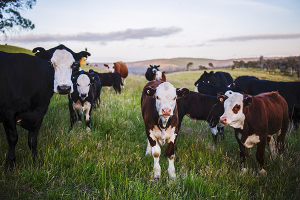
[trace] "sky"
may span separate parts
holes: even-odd
[[[91,53],[88,62],[114,62],[119,61],[130,62],[155,59],[185,57],[219,59],[244,58],[279,56],[300,56],[300,0],[294,0],[197,0],[75,0],[37,0],[36,5],[31,9],[22,11],[23,17],[30,19],[35,25],[35,29],[31,30],[9,31],[6,38],[0,36],[0,43],[18,46],[30,49],[37,47],[52,48],[62,43],[75,52],[86,50]]]

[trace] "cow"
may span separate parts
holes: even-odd
[[[224,86],[228,86],[233,83],[233,79],[229,73],[225,72],[217,71],[215,74],[212,70],[210,73],[207,73],[205,70],[204,72],[200,77],[194,84],[197,88],[200,82],[205,82],[214,85]]]
[[[261,176],[266,174],[264,166],[264,155],[267,142],[269,142],[269,145],[274,158],[276,154],[275,149],[276,149],[273,135],[277,135],[277,141],[278,153],[282,154],[285,148],[285,136],[287,132],[289,123],[288,108],[287,102],[285,100],[277,91],[274,92],[262,93],[255,96],[233,92],[229,96],[218,94],[218,99],[224,106],[224,113],[220,118],[220,122],[226,125],[233,127],[235,131],[235,136],[240,148],[241,165],[241,169],[246,170],[245,165],[246,157],[248,153],[246,148],[251,148],[255,144],[257,144],[256,158],[259,163]]]
[[[178,125],[178,130],[180,133],[181,123],[186,114],[190,119],[195,120],[203,120],[208,122],[212,133],[214,143],[217,144],[217,134],[219,133],[222,139],[224,139],[224,125],[219,122],[220,117],[224,112],[224,107],[219,102],[216,98],[216,95],[214,96],[207,95],[196,92],[190,91],[188,95],[183,98],[177,99],[178,116],[179,120]]]
[[[160,70],[158,68],[161,66],[159,65],[150,65],[149,69],[148,67],[145,73],[145,76],[148,81],[150,81],[155,80],[156,72]]]
[[[214,96],[217,96],[217,93],[224,93],[229,90],[233,91],[234,92],[240,92],[240,90],[236,87],[230,87],[224,86],[214,85],[204,82],[200,82],[196,88],[197,90],[195,91],[204,94],[206,94]]]
[[[274,91],[278,91],[281,96],[285,99],[288,105],[289,111],[290,120],[291,120],[296,130],[297,129],[299,128],[300,116],[300,92],[294,92],[296,91],[300,91],[300,82],[280,82],[264,80],[261,80],[255,77],[251,76],[242,76],[236,78],[235,83],[236,88],[240,91],[242,91],[247,94],[254,95],[256,95],[260,93]]]
[[[78,53],[74,53],[72,50],[61,44],[61,45],[58,46],[50,49],[48,50],[46,50],[42,47],[37,47],[32,50],[32,52],[36,54],[34,55],[42,59],[44,59],[50,61],[54,52],[58,49],[64,49],[70,53],[71,53],[74,59],[75,59],[74,66],[72,67],[72,71],[73,73],[79,71],[80,71],[80,60],[84,57],[86,58],[91,55],[90,53],[86,51],[82,51]]]
[[[175,89],[171,83],[167,82],[163,82],[154,80],[147,83],[144,88],[142,93],[141,102],[142,115],[144,120],[146,134],[148,139],[148,143],[146,151],[146,155],[153,155],[154,161],[154,178],[159,180],[161,173],[161,168],[159,164],[159,157],[161,153],[161,149],[158,142],[162,145],[164,145],[166,139],[168,143],[166,150],[166,154],[168,158],[169,162],[168,173],[171,178],[175,178],[176,176],[174,164],[175,153],[174,152],[175,143],[178,132],[178,115],[176,99],[186,96],[188,94],[189,90],[185,88]]]
[[[104,86],[113,86],[114,89],[116,93],[121,93],[121,86],[123,86],[122,80],[121,79],[121,75],[118,73],[100,73],[96,72],[91,69],[90,68],[89,73],[93,73],[99,76],[101,83],[101,87]]]
[[[6,164],[11,170],[14,168],[16,160],[15,151],[15,147],[18,141],[18,137],[16,125],[20,125],[24,129],[28,130],[28,144],[33,156],[33,162],[35,162],[37,155],[37,138],[44,116],[47,112],[50,100],[54,93],[62,94],[68,94],[73,92],[73,86],[71,78],[72,70],[75,60],[70,52],[63,49],[58,49],[53,52],[49,62],[36,56],[20,53],[10,53],[0,52],[0,109],[0,122],[2,122],[6,133],[9,148],[6,160]]]
[[[159,81],[166,82],[166,80],[165,71],[160,72],[162,71],[156,71],[155,75],[153,80],[158,80]]]
[[[71,124],[70,126],[70,132],[73,128],[74,124],[77,120],[76,112],[77,112],[78,118],[79,123],[81,123],[81,115],[85,113],[84,117],[86,124],[86,129],[87,131],[91,131],[90,122],[91,113],[92,109],[94,106],[96,93],[95,89],[96,88],[92,86],[95,85],[97,81],[99,81],[97,76],[93,76],[89,73],[84,71],[81,71],[81,72],[73,74],[72,79],[73,84],[74,92],[68,95],[69,103],[70,119]]]
[[[110,73],[119,73],[121,76],[122,81],[125,86],[125,79],[127,78],[128,74],[128,69],[127,65],[123,62],[116,62],[114,63],[104,64],[104,66],[108,68]]]

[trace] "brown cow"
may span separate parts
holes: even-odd
[[[122,80],[122,81],[125,86],[125,79],[127,78],[128,74],[128,69],[127,65],[123,62],[119,61],[121,62],[110,63],[108,64],[104,64],[105,67],[108,67],[110,73],[114,73],[115,72],[120,73]]]
[[[146,155],[153,155],[154,161],[154,178],[156,179],[160,178],[161,170],[159,163],[159,157],[161,153],[161,149],[158,143],[158,140],[161,145],[165,144],[166,139],[168,143],[166,150],[166,154],[168,158],[169,162],[169,166],[168,171],[170,177],[175,178],[176,176],[174,164],[174,157],[175,159],[174,148],[176,139],[178,132],[178,115],[176,99],[182,97],[186,96],[189,92],[189,90],[185,88],[178,89],[174,88],[174,86],[168,82],[163,82],[154,80],[147,83],[144,88],[142,93],[141,102],[142,114],[144,121],[146,134],[148,139],[148,143],[146,153]]]
[[[262,175],[266,174],[264,167],[264,156],[267,140],[274,158],[276,154],[273,135],[277,134],[277,141],[278,153],[283,153],[285,146],[285,136],[288,129],[289,122],[288,107],[287,103],[283,97],[277,92],[262,93],[256,96],[252,96],[231,91],[227,91],[224,95],[218,94],[218,100],[222,103],[224,103],[224,113],[220,118],[220,122],[232,126],[235,130],[235,136],[240,148],[241,164],[241,168],[245,171],[245,161],[248,153],[246,147],[251,148],[255,144],[257,144],[256,158],[260,165]]]
[[[155,73],[155,75],[153,79],[154,80],[156,80],[166,82],[166,80],[165,71],[162,72],[157,70]]]

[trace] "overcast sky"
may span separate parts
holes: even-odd
[[[33,9],[24,11],[23,16],[31,20],[35,25],[35,30],[16,32],[10,32],[10,37],[5,40],[1,37],[1,42],[30,49],[40,46],[48,49],[63,44],[74,51],[78,52],[87,49],[91,54],[87,61],[92,62],[109,62],[122,61],[127,62],[163,58],[187,57],[221,59],[267,56],[291,56],[300,55],[300,0],[294,0],[183,0],[57,0],[38,0]]]

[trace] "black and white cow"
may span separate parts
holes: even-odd
[[[158,68],[161,66],[159,65],[150,65],[149,69],[148,67],[146,72],[145,75],[146,79],[149,81],[155,80],[156,72],[160,70]]]
[[[161,168],[159,164],[159,157],[161,153],[161,149],[158,142],[164,146],[166,139],[168,144],[166,150],[166,154],[168,158],[169,162],[168,172],[170,177],[172,178],[176,177],[174,162],[175,156],[175,143],[178,132],[178,115],[176,99],[186,96],[188,94],[189,90],[185,88],[180,89],[176,89],[171,83],[167,82],[163,82],[154,80],[147,83],[144,88],[142,93],[141,102],[142,116],[143,116],[148,143],[146,153],[146,155],[153,155],[154,161],[154,178],[156,179],[160,178],[161,172]]]
[[[7,166],[13,169],[16,160],[15,151],[15,147],[18,141],[18,136],[16,126],[17,124],[28,131],[28,144],[33,156],[33,161],[35,161],[37,156],[37,138],[44,116],[47,112],[50,100],[54,93],[64,94],[73,93],[73,85],[71,80],[72,70],[75,60],[71,53],[63,49],[58,49],[53,52],[50,62],[31,55],[19,53],[10,53],[0,52],[0,109],[0,122],[2,122],[6,133],[9,146],[9,150],[7,156]]]
[[[214,142],[216,143],[217,141],[217,134],[219,133],[222,140],[224,137],[224,125],[220,123],[219,122],[220,117],[224,112],[224,107],[219,102],[216,98],[216,96],[212,96],[195,92],[190,91],[190,93],[183,98],[177,99],[178,116],[179,118],[178,127],[178,131],[180,131],[182,121],[184,116],[187,115],[190,119],[195,120],[203,120],[208,122],[212,133]]]
[[[80,71],[80,61],[82,58],[83,57],[87,58],[87,57],[92,55],[90,53],[86,51],[82,51],[78,53],[75,53],[70,49],[61,44],[61,45],[58,46],[50,49],[48,50],[46,50],[42,47],[37,47],[32,50],[33,53],[35,53],[35,56],[40,57],[38,58],[44,59],[49,61],[51,59],[54,52],[59,49],[61,50],[64,49],[70,53],[71,53],[75,61],[72,68],[73,73],[77,71]]]
[[[94,107],[96,93],[95,89],[96,88],[92,86],[95,85],[98,80],[97,76],[93,76],[89,73],[84,71],[81,71],[77,73],[74,73],[72,79],[73,83],[74,91],[73,93],[69,94],[68,98],[69,100],[70,122],[71,122],[70,129],[71,132],[75,122],[78,120],[79,123],[81,123],[81,115],[85,113],[84,118],[87,127],[86,130],[90,132],[90,120],[92,108]],[[78,118],[76,115],[77,112]]]

